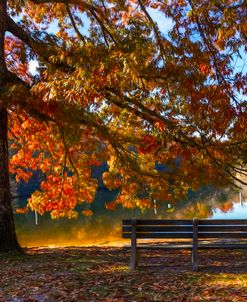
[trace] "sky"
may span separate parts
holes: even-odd
[[[172,19],[165,17],[160,10],[149,8],[148,11],[151,16],[156,23],[157,23],[160,30],[162,34],[167,35],[170,29],[171,30],[173,26],[173,22]],[[242,59],[239,58],[232,64],[235,65],[235,71],[238,72],[242,71],[243,73],[247,73],[247,55],[243,48],[239,50],[240,54],[242,57]],[[82,16],[83,23],[84,21],[83,27],[79,28],[82,33],[83,34],[87,35],[89,27],[90,27],[90,22],[85,13]],[[36,74],[37,72],[38,62],[35,60],[31,60],[29,63],[29,70],[32,74]],[[48,32],[55,34],[58,30],[57,22],[53,22],[48,30]]]
[[[212,219],[246,219],[247,215],[247,201],[243,201],[242,204],[238,203],[239,204],[234,204],[232,209],[226,213],[221,211],[220,209],[215,209],[213,213]]]
[[[163,34],[167,34],[169,30],[171,30],[173,26],[173,21],[169,18],[167,18],[159,11],[151,8],[147,10],[149,13],[158,25],[160,30]],[[87,15],[85,13],[83,17],[84,26],[79,28],[83,35],[84,34],[87,35],[89,27],[90,27],[90,23],[89,19],[85,16]],[[36,67],[37,69],[38,64],[37,60],[31,60],[29,63],[29,71],[33,74],[37,73]],[[57,22],[53,22],[48,30],[48,32],[55,34],[58,30]]]

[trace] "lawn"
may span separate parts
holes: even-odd
[[[199,301],[247,301],[247,251],[200,251],[199,256],[200,266],[198,272],[192,272],[190,266],[190,252],[186,251],[171,252],[167,251],[145,251],[140,258],[140,265],[136,271],[130,272],[128,267],[129,259],[129,251],[121,247],[111,247],[93,246],[91,247],[45,248],[34,248],[26,250],[26,255],[12,255],[0,254],[0,302],[8,301],[15,302],[31,302],[80,301],[84,302],[91,301],[125,302],[143,301],[147,302],[154,301],[170,301],[174,302]]]

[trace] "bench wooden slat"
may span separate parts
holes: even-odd
[[[202,232],[247,232],[247,225],[207,225],[199,225],[198,228],[199,233]]]
[[[181,238],[192,238],[193,236],[193,232],[142,232],[137,232],[136,234],[136,238],[142,238],[144,239],[148,238],[152,239],[156,238],[159,239],[172,238],[176,239]],[[205,232],[203,233],[199,233],[198,238],[198,239],[202,239],[223,238],[247,238],[247,232],[237,232],[233,233],[225,232]],[[131,238],[131,233],[123,233],[122,236],[124,238]]]
[[[160,225],[154,226],[145,226],[141,225],[136,227],[137,232],[178,232],[182,231],[184,232],[188,231],[192,231],[193,227],[191,226],[177,225],[179,226],[168,226],[164,225],[164,226]],[[199,225],[198,228],[198,232],[247,232],[247,225],[211,225],[207,226],[203,225]],[[131,226],[123,225],[122,230],[122,232],[131,232]]]
[[[186,226],[180,225],[182,226],[137,226],[136,228],[137,232],[181,232],[191,232],[193,231],[193,227],[191,226]],[[131,226],[123,226],[122,231],[125,232],[131,232]]]
[[[179,244],[159,245],[151,245],[145,244],[147,245],[138,245],[138,249],[142,249],[159,250],[168,250],[172,249],[177,250],[183,249],[190,250],[192,249],[192,244]],[[247,249],[247,244],[243,244],[235,243],[237,244],[228,243],[225,243],[221,244],[204,244],[198,245],[198,249]],[[129,249],[132,247],[128,246],[130,247],[124,247]]]
[[[247,232],[203,232],[199,233],[199,239],[202,238],[202,239],[211,238],[247,238]]]
[[[173,233],[169,232],[144,233],[137,232],[136,234],[136,238],[145,239],[153,239],[158,238],[156,239],[169,238],[192,238],[193,236],[193,232],[176,232],[178,233],[172,232]],[[131,233],[123,233],[122,236],[124,238],[131,238]]]
[[[247,219],[232,219],[234,220],[228,219],[220,219],[214,220],[200,219],[202,220],[198,220],[199,225],[247,225]]]
[[[192,220],[170,220],[152,219],[149,220],[145,219],[136,219],[136,224],[137,226],[142,225],[192,225]],[[122,223],[124,225],[131,225],[131,219],[124,219]]]
[[[186,225],[191,225],[193,224],[192,220],[173,220],[153,219],[149,219],[151,220],[145,219],[137,219],[136,221],[137,225]],[[247,219],[236,219],[232,220],[228,219],[221,219],[213,220],[201,219],[199,220],[198,221],[198,225],[243,225],[247,225]],[[124,219],[123,221],[123,225],[131,225],[131,219]]]
[[[177,250],[182,249],[191,250],[192,248],[192,244],[174,244],[172,245],[170,244],[166,246],[164,245],[138,245],[138,249],[150,249],[155,250],[153,249],[157,250],[155,249],[162,250],[168,250],[172,249],[173,251],[173,249]]]
[[[237,244],[228,243],[225,243],[221,244],[206,244],[198,245],[198,249],[247,249],[247,244],[243,244],[235,243]]]

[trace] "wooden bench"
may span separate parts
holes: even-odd
[[[242,244],[239,240],[247,238],[247,220],[214,220],[198,219],[194,218],[193,220],[155,220],[129,219],[123,220],[122,231],[122,237],[131,239],[131,246],[130,267],[131,271],[137,267],[138,255],[138,250],[147,249],[165,249],[169,250],[178,249],[186,249],[191,250],[192,260],[192,269],[196,270],[198,266],[198,249],[247,249],[247,242]],[[137,239],[186,239],[187,242],[170,242],[155,244],[137,244]]]

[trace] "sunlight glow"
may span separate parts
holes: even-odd
[[[37,73],[37,69],[39,66],[39,64],[37,60],[30,60],[29,65],[29,70],[32,75],[38,74]]]

